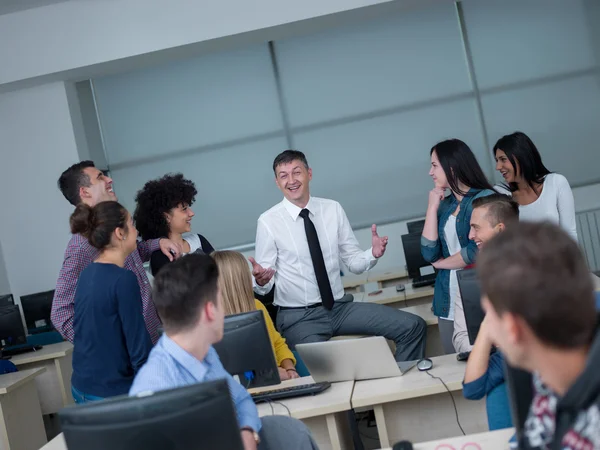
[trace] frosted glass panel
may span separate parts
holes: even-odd
[[[591,38],[590,22],[586,20],[586,11],[583,0],[464,0],[462,3],[474,61],[474,66],[479,84],[482,89],[573,71],[590,68],[595,62]]]
[[[454,6],[450,1],[439,5],[415,11],[406,11],[391,18],[362,23],[350,28],[334,29],[324,33],[276,42],[276,49],[282,80],[284,94],[292,126],[299,126],[376,111],[467,92],[471,90]]]
[[[474,101],[466,100],[444,105],[391,115],[385,117],[296,134],[295,139],[299,148],[305,152],[313,171],[311,193],[316,196],[331,198],[340,202],[346,211],[351,223],[355,226],[425,215],[429,190],[434,186],[428,174],[430,162],[429,151],[439,141],[450,138],[461,138],[472,148],[485,170],[490,168],[489,159],[483,146],[483,139],[478,130]]]
[[[272,67],[267,45],[260,46],[231,52],[206,55],[180,63],[102,78],[94,80],[108,159],[111,165],[140,158],[196,148],[208,145],[283,130]]]
[[[531,137],[541,153],[545,164],[551,170],[561,173],[567,177],[570,182],[579,184],[599,179],[598,160],[600,149],[598,137],[598,129],[600,125],[600,85],[594,76],[586,76],[564,81],[545,84],[537,87],[485,95],[482,99],[484,113],[492,146],[503,135],[518,130],[523,131]]]
[[[193,209],[196,214],[192,222],[194,232],[204,234],[216,249],[255,241],[256,223],[260,214],[282,199],[282,195],[275,184],[272,168],[272,164],[276,155],[287,147],[282,137],[249,144],[205,152],[180,158],[172,158],[156,163],[140,165],[136,167],[111,171],[119,200],[132,212],[135,207],[134,197],[137,191],[142,188],[145,182],[171,172],[181,172],[196,183],[198,194]]]

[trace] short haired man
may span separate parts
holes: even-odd
[[[74,333],[73,328],[74,306],[75,293],[79,276],[84,269],[98,257],[99,251],[90,245],[88,241],[82,236],[77,234],[72,236],[67,246],[56,286],[51,313],[51,320],[55,328],[67,340],[73,343]],[[74,207],[81,203],[85,203],[92,207],[103,201],[117,201],[117,197],[114,193],[112,179],[96,168],[92,161],[83,161],[71,166],[62,173],[58,181],[58,186],[65,197]],[[152,302],[150,283],[142,263],[149,260],[152,252],[159,249],[171,259],[178,256],[180,252],[180,248],[168,239],[156,239],[151,241],[141,242],[138,246],[138,250],[134,252],[126,259],[125,268],[135,273],[139,284],[142,298],[145,324],[154,344],[158,339],[158,328],[160,324],[155,308]]]
[[[523,448],[600,449],[600,339],[593,284],[586,262],[576,242],[558,226],[548,223],[522,223],[513,226],[489,242],[480,256],[477,269],[482,283],[482,306],[486,312],[486,324],[490,338],[501,350],[511,365],[536,374],[534,386],[535,395],[525,426]]]
[[[488,241],[496,235],[519,221],[519,205],[508,196],[501,194],[493,194],[488,196],[475,199],[472,204],[473,208],[471,217],[469,239],[474,241],[480,250],[484,245]],[[455,306],[455,311],[454,328],[452,341],[456,352],[467,352],[472,350],[469,340],[461,295],[456,297]]]
[[[372,303],[354,303],[345,297],[340,275],[340,257],[352,273],[361,273],[373,267],[385,251],[388,238],[379,236],[375,225],[372,226],[372,248],[366,251],[360,249],[343,208],[338,202],[310,196],[309,184],[313,176],[304,153],[294,150],[286,150],[275,158],[273,165],[276,183],[284,196],[283,201],[261,215],[258,220],[255,259],[251,258],[256,292],[265,295],[275,285],[274,303],[278,306],[277,326],[292,347],[300,343],[324,341],[334,336],[355,334],[384,336],[396,342],[396,360],[400,361],[421,359],[424,353],[426,333],[426,324],[420,317],[395,309]]]
[[[130,396],[147,391],[159,391],[217,379],[224,379],[228,381],[244,445],[245,450],[261,448],[300,450],[316,448],[309,431],[301,422],[286,416],[270,416],[260,419],[255,404],[247,391],[225,371],[212,345],[223,338],[224,308],[218,285],[218,268],[211,256],[200,254],[189,254],[162,268],[154,280],[154,301],[164,328],[164,334],[151,352],[146,363],[138,373],[130,390]]]

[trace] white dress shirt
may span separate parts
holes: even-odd
[[[255,285],[256,293],[263,294],[269,292],[275,282],[274,304],[286,307],[302,307],[321,302],[321,298],[307,241],[303,218],[299,216],[301,209],[286,199],[261,215],[258,220],[257,229],[255,260],[264,268],[272,268],[276,270],[274,277],[264,286]],[[340,258],[351,272],[358,274],[370,269],[376,264],[377,260],[372,253],[372,249],[365,251],[361,250],[344,211],[340,204],[333,200],[311,197],[306,207],[310,212],[309,216],[316,228],[334,298],[339,300],[344,294],[340,273]]]

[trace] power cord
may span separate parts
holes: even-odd
[[[431,377],[440,381],[450,395],[454,409],[457,423],[464,437],[466,434],[460,423],[457,407],[452,393],[442,378],[433,375],[428,371],[425,372]]]

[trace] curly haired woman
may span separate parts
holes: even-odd
[[[196,187],[192,181],[184,178],[180,172],[176,174],[167,174],[158,179],[148,181],[136,196],[136,209],[134,215],[136,227],[143,239],[149,239],[161,237],[168,237],[175,243],[180,245],[183,255],[196,252],[211,253],[215,250],[205,237],[199,234],[191,233],[191,221],[195,214],[191,208],[197,193]],[[154,277],[162,267],[170,262],[167,256],[158,251],[152,254],[150,262],[151,271]]]

